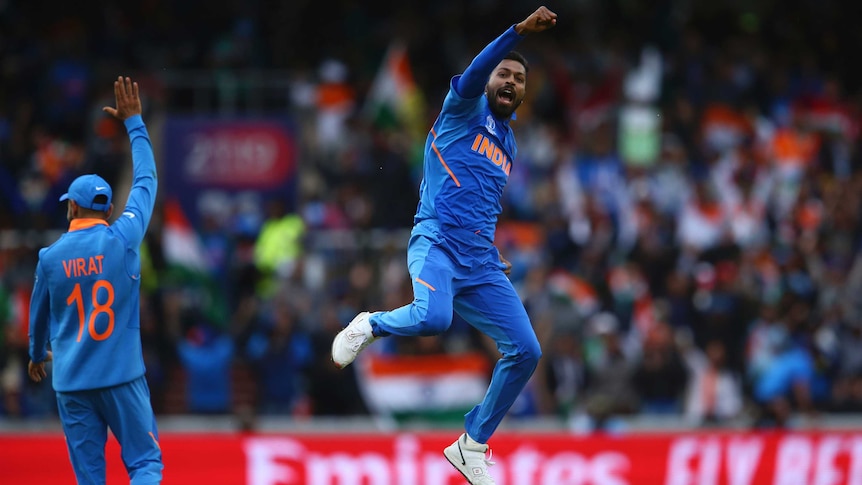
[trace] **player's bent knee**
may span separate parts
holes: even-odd
[[[541,347],[538,341],[534,339],[523,346],[519,349],[519,360],[523,362],[526,365],[531,365],[536,367],[542,355]]]
[[[417,332],[419,336],[431,336],[440,334],[446,331],[451,324],[452,318],[451,308],[449,311],[441,311],[441,309],[433,307],[422,307],[417,309],[416,319],[418,323],[418,330]]]
[[[419,334],[421,336],[432,336],[440,334],[446,331],[451,324],[451,316],[447,317],[442,315],[432,313],[422,322]]]

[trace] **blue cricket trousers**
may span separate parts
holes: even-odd
[[[58,407],[71,461],[79,485],[104,485],[106,480],[105,446],[109,427],[121,446],[121,455],[132,485],[153,485],[161,483],[163,466],[155,419],[145,378],[143,376],[130,382],[113,387],[71,392],[57,392]]]
[[[426,220],[414,225],[408,247],[408,268],[412,281],[414,300],[409,304],[394,310],[373,315],[370,320],[375,335],[426,336],[440,334],[452,324],[453,311],[457,312],[464,320],[494,340],[502,357],[496,364],[489,387],[483,400],[466,415],[465,428],[469,436],[480,443],[486,443],[498,426],[532,375],[541,356],[541,349],[525,309],[517,293],[504,273],[497,248],[487,239],[466,230],[455,228],[441,228],[433,221]]]

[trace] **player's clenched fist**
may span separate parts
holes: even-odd
[[[540,32],[551,28],[556,24],[557,14],[545,7],[541,6],[522,22],[518,23],[515,27],[516,32],[521,35]]]

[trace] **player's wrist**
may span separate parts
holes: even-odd
[[[134,114],[123,120],[124,125],[129,132],[134,129],[144,125],[143,119],[141,114]]]

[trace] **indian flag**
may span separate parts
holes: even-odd
[[[441,354],[414,356],[367,354],[357,362],[359,384],[369,408],[375,413],[400,417],[452,418],[462,419],[463,415],[482,400],[489,382],[490,364],[487,358],[480,354],[472,353]]]
[[[394,127],[400,126],[406,129],[414,140],[423,140],[427,132],[424,98],[413,76],[406,46],[400,42],[394,42],[388,49],[373,82],[363,109],[364,116],[379,126]]]
[[[580,317],[585,318],[599,311],[601,306],[600,298],[597,291],[590,282],[585,279],[574,274],[563,271],[556,271],[550,275],[548,282],[549,291],[551,295],[564,301],[571,303]]]
[[[174,199],[170,199],[165,202],[164,209],[164,226],[162,236],[162,241],[165,260],[168,264],[178,266],[193,272],[205,273],[207,269],[204,247],[197,233],[189,221],[178,201]]]
[[[188,301],[194,302],[196,309],[211,322],[217,325],[227,325],[229,317],[229,308],[219,282],[210,274],[206,250],[201,238],[188,219],[179,202],[173,198],[165,201],[164,212],[164,225],[162,235],[163,254],[168,267],[165,278],[159,282],[164,286],[181,288],[183,297]]]

